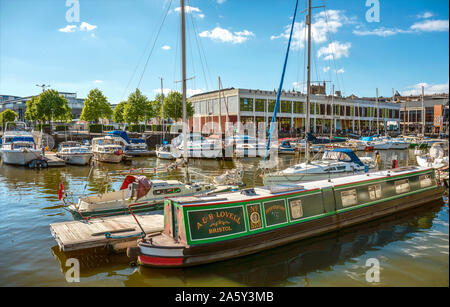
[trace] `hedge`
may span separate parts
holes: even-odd
[[[88,127],[88,132],[91,133],[102,133],[102,128],[104,133],[106,131],[114,130],[114,127],[110,125],[103,125],[103,126],[100,124],[89,124]]]
[[[151,125],[140,125],[132,124],[128,126],[128,131],[132,132],[136,132],[153,131],[162,131],[162,125],[155,125],[157,124]]]

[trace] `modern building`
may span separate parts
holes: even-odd
[[[30,100],[33,96],[22,97],[5,95],[0,95],[1,99],[0,100],[0,113],[7,109],[10,109],[14,111],[18,114],[18,120],[24,121],[25,119],[26,106],[26,102]],[[79,118],[81,114],[84,104],[84,99],[78,98],[76,93],[62,92],[58,92],[68,100],[68,105],[72,110],[72,114],[73,118]]]
[[[400,104],[388,102],[379,102],[357,99],[352,99],[322,95],[312,95],[310,109],[311,131],[317,133],[329,133],[330,125],[333,121],[333,130],[342,131],[377,131],[377,119],[380,133],[385,129],[392,130],[398,130],[400,122]],[[194,108],[194,115],[189,122],[190,128],[199,133],[205,123],[213,121],[217,123],[221,120],[223,132],[227,118],[233,123],[239,122],[243,124],[251,122],[256,123],[264,122],[266,126],[270,123],[275,106],[277,93],[273,91],[233,88],[229,88],[219,91],[215,91],[194,95],[189,98]],[[277,118],[279,131],[301,132],[305,130],[306,106],[306,95],[296,91],[282,91]],[[219,103],[219,93],[221,98]]]
[[[424,96],[424,101],[422,107],[422,101],[420,96],[403,97],[401,98],[400,119],[400,128],[402,133],[405,124],[405,133],[422,133],[422,125],[425,121],[425,134],[436,134],[442,132],[448,133],[449,123],[449,96],[444,94],[445,95],[440,95]],[[422,114],[424,109],[425,119]]]

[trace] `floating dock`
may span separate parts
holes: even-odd
[[[62,159],[58,158],[54,152],[45,152],[45,158],[47,159],[48,167],[54,167],[63,166],[65,165],[65,161]]]
[[[50,224],[50,230],[52,235],[56,240],[61,251],[72,251],[105,246],[111,246],[114,250],[119,251],[126,250],[127,247],[136,245],[137,240],[141,234],[141,230],[132,215],[122,215],[119,216],[72,221]],[[147,235],[162,231],[164,226],[164,217],[161,211],[155,211],[145,214],[135,215]]]

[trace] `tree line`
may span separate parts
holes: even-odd
[[[154,118],[161,118],[178,120],[182,118],[182,94],[175,91],[170,92],[167,96],[163,98],[163,107],[161,103],[161,94],[157,95],[154,100],[150,100],[137,89],[129,95],[128,99],[119,103],[114,109],[100,90],[97,88],[90,91],[85,101],[80,118],[82,120],[98,123],[100,118],[112,119],[117,123],[137,123]],[[69,122],[73,119],[71,109],[68,104],[68,100],[56,90],[46,90],[39,95],[33,97],[26,102],[25,120],[44,123],[56,120],[57,121]],[[8,121],[13,121],[18,117],[17,113],[8,109],[0,114],[0,123]],[[194,110],[191,102],[186,100],[186,113],[188,118],[193,116]]]

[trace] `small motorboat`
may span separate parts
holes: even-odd
[[[82,145],[81,143],[73,141],[68,141],[60,144],[58,152],[56,154],[57,157],[63,160],[68,164],[77,165],[85,165],[89,164],[93,154],[90,152],[88,147]]]

